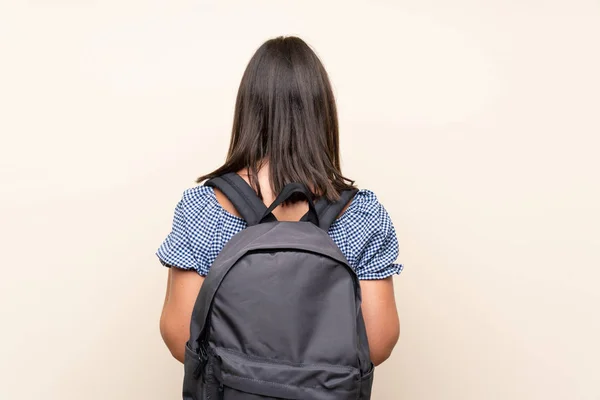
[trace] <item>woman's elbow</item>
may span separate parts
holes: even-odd
[[[392,353],[392,349],[379,349],[375,350],[371,350],[371,362],[375,365],[373,366],[378,366],[382,364],[384,362],[390,357]]]
[[[173,323],[164,315],[160,318],[160,331],[163,341],[174,358],[181,362],[184,362],[185,347],[187,340],[187,336],[182,333],[181,329],[177,329],[177,325]]]
[[[399,329],[394,329],[387,332],[383,336],[378,338],[380,340],[372,341],[375,343],[370,343],[370,355],[372,363],[376,366],[380,365],[388,359],[391,355],[396,344],[397,344],[399,337]]]

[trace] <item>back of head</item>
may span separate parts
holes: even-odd
[[[259,170],[268,164],[271,188],[277,194],[287,183],[296,182],[303,183],[316,194],[333,200],[338,198],[340,191],[352,187],[353,182],[342,176],[340,167],[338,122],[335,100],[327,73],[318,57],[304,41],[296,37],[279,37],[265,42],[256,52],[247,66],[238,91],[230,147],[225,164],[214,172],[200,178],[198,182],[229,172],[236,172],[248,169],[250,182],[260,195],[257,175]]]

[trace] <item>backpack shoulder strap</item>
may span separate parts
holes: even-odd
[[[334,202],[330,202],[323,198],[320,199],[316,202],[315,207],[318,215],[319,225],[323,230],[328,231],[331,226],[345,208],[352,200],[358,191],[357,189],[350,189],[341,192],[339,201]]]
[[[236,173],[229,173],[209,180],[203,185],[219,189],[231,202],[239,213],[249,226],[257,225],[265,213],[267,208],[248,183]]]

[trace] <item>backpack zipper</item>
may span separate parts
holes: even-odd
[[[203,373],[205,369],[208,359],[207,351],[205,341],[201,342],[198,351],[198,361],[199,361],[198,365],[194,371],[194,379],[198,379],[202,374],[203,378],[205,377]]]

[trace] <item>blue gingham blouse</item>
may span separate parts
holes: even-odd
[[[157,251],[157,256],[163,265],[198,271],[201,276],[206,276],[213,262],[226,243],[237,233],[247,226],[244,220],[226,211],[217,200],[212,187],[198,186],[185,191],[181,200],[176,206],[172,230]],[[373,192],[366,190],[360,190],[343,215],[334,222],[328,233],[346,257],[360,279],[365,280],[383,279],[402,272],[402,265],[394,263],[398,256],[398,243],[394,227],[388,214]]]

